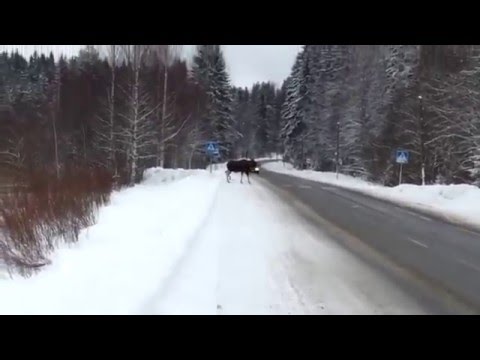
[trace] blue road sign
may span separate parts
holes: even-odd
[[[396,162],[400,164],[407,164],[409,160],[409,151],[405,150],[397,150],[396,153]]]
[[[206,151],[211,155],[215,155],[219,154],[219,152],[218,143],[214,142],[208,142],[206,145]]]

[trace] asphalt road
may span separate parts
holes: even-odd
[[[415,297],[434,313],[443,314],[462,314],[471,313],[480,314],[480,233],[437,218],[356,192],[326,184],[268,171],[262,169],[259,180],[268,182],[284,200],[293,204],[316,226],[328,229],[332,237],[371,265],[379,268],[401,287]]]

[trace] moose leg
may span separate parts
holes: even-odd
[[[229,181],[230,179],[230,171],[228,170],[225,171],[226,174],[227,182],[231,182]]]
[[[249,177],[249,172],[245,173],[247,174],[248,183],[251,184]]]
[[[241,173],[241,179],[240,183],[243,183],[243,170]]]

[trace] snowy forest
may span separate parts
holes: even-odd
[[[76,242],[81,229],[95,223],[97,210],[109,201],[112,190],[140,182],[146,169],[154,167],[195,169],[206,167],[210,161],[205,151],[206,142],[219,141],[221,153],[218,162],[241,157],[257,158],[275,153],[298,168],[344,173],[388,186],[397,185],[399,168],[394,159],[397,148],[410,150],[410,162],[403,167],[403,182],[422,184],[480,183],[480,47],[475,45],[304,45],[283,84],[257,83],[250,88],[239,88],[232,85],[221,45],[198,45],[191,59],[184,59],[180,45],[88,45],[77,54],[55,58],[53,54],[34,53],[26,58],[18,52],[0,52],[0,185],[14,186],[4,191],[0,188],[0,225],[8,235],[0,238],[0,255],[9,266],[27,274],[48,263],[49,255],[58,245],[55,241]]]
[[[0,103],[2,107],[0,145],[1,164],[15,171],[26,171],[40,167],[54,167],[57,173],[69,162],[103,166],[115,174],[121,183],[132,184],[140,179],[143,169],[153,166],[175,166],[190,167],[203,160],[196,158],[200,150],[201,128],[196,125],[203,110],[202,102],[204,91],[190,74],[185,61],[178,57],[179,48],[169,45],[112,45],[101,48],[89,45],[75,57],[54,59],[53,55],[34,54],[27,60],[17,53],[4,53],[0,55]]]
[[[235,156],[241,135],[235,127],[233,93],[220,45],[199,45],[190,65],[181,55],[181,45],[89,45],[77,54],[55,58],[53,54],[34,53],[27,58],[17,52],[0,52],[0,226],[8,236],[0,237],[0,257],[11,267],[27,275],[48,263],[49,255],[58,245],[56,241],[77,242],[80,230],[95,223],[99,207],[108,203],[113,189],[133,185],[141,181],[145,170],[153,167],[176,168],[204,168],[209,163],[205,153],[205,142],[213,140],[219,141],[222,147],[222,159]]]
[[[55,59],[53,55],[35,54],[26,59],[18,53],[0,54],[0,162],[2,169],[27,172],[38,167],[49,167],[57,173],[69,162],[106,167],[122,184],[132,184],[140,180],[144,169],[152,166],[194,168],[203,168],[208,162],[204,149],[204,143],[213,139],[221,144],[221,161],[242,156],[257,157],[272,153],[282,154],[298,168],[310,168],[321,171],[336,171],[388,185],[396,184],[398,168],[393,159],[397,148],[411,151],[411,162],[403,168],[405,181],[413,183],[480,183],[479,159],[480,121],[477,115],[480,105],[479,46],[469,45],[305,45],[299,53],[288,77],[280,87],[270,83],[256,83],[250,89],[232,87],[221,45],[199,45],[190,64],[180,56],[181,48],[176,45],[110,45],[106,46],[88,46],[77,55]]]
[[[283,92],[270,83],[255,84],[251,89],[236,88],[231,85],[221,45],[199,45],[190,65],[180,55],[181,47],[173,45],[111,45],[107,46],[88,46],[76,56],[55,58],[52,53],[48,55],[35,53],[27,59],[17,52],[0,54],[0,163],[2,168],[14,173],[28,174],[32,169],[51,168],[58,175],[68,162],[105,167],[123,184],[132,184],[140,180],[144,169],[155,166],[166,167],[203,168],[210,162],[205,153],[205,142],[218,141],[221,147],[220,161],[243,156],[258,156],[268,153],[282,151],[279,136]]]
[[[287,159],[298,168],[310,167],[320,171],[335,171],[360,177],[387,185],[397,185],[399,167],[395,163],[395,152],[398,148],[409,150],[411,154],[410,163],[403,168],[405,181],[417,184],[448,183],[480,183],[480,116],[480,68],[479,45],[306,45],[298,55],[289,77],[285,82],[285,101],[282,107],[282,128],[280,136]]]

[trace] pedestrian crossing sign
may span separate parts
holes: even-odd
[[[397,150],[396,155],[396,162],[400,164],[404,164],[408,163],[409,159],[409,152],[406,150]]]
[[[215,155],[219,154],[219,147],[217,142],[211,141],[206,144],[206,152],[211,155]]]

